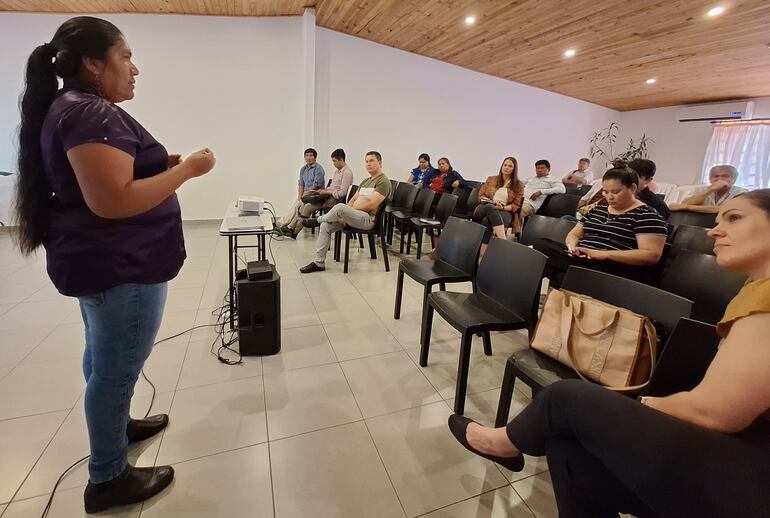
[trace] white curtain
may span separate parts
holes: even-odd
[[[709,171],[714,165],[727,164],[735,166],[739,172],[737,185],[750,189],[765,188],[770,187],[770,123],[762,122],[737,122],[719,124],[715,125],[713,133],[705,154],[702,173],[699,179],[704,183],[708,183]]]

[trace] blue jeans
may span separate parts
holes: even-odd
[[[83,359],[83,370],[87,384],[85,396],[85,411],[90,443],[89,479],[91,483],[103,483],[116,477],[127,467],[127,442],[126,429],[129,418],[130,403],[139,374],[152,349],[160,326],[167,294],[167,283],[146,285],[138,284],[124,284],[95,295],[79,297],[80,308],[85,327],[85,349]]]

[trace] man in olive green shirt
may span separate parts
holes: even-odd
[[[369,151],[365,157],[365,167],[370,176],[362,182],[357,192],[347,204],[337,204],[327,213],[317,218],[311,218],[303,220],[302,225],[309,228],[319,227],[319,233],[316,244],[316,255],[314,261],[300,269],[301,273],[309,273],[325,270],[325,260],[330,244],[332,235],[347,224],[353,227],[367,230],[372,228],[377,210],[381,204],[385,202],[391,191],[390,181],[382,170],[382,157],[378,151]]]

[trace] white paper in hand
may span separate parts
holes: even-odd
[[[365,196],[371,196],[375,191],[376,190],[372,187],[368,187],[364,188],[360,188],[358,192],[359,192],[360,195]]]

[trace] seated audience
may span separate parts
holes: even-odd
[[[738,171],[733,165],[716,165],[710,169],[709,174],[710,185],[705,187],[699,192],[691,196],[686,198],[680,203],[671,204],[669,208],[673,211],[686,211],[706,213],[717,213],[723,204],[740,194],[747,192],[748,190],[734,185],[738,177]]]
[[[336,232],[343,229],[347,225],[364,230],[372,229],[374,225],[376,213],[380,205],[385,202],[391,191],[390,179],[382,172],[382,157],[378,151],[369,151],[365,157],[365,165],[369,178],[362,181],[357,192],[347,204],[340,203],[331,208],[329,212],[317,218],[303,219],[302,224],[308,228],[319,227],[319,234],[316,243],[316,251],[315,260],[300,269],[300,273],[310,273],[325,270],[325,260],[331,241],[331,236]]]
[[[349,189],[353,181],[353,174],[351,170],[347,165],[345,161],[345,153],[343,149],[337,149],[331,153],[332,162],[335,168],[335,171],[329,188],[323,188],[316,191],[319,201],[315,202],[303,202],[299,209],[299,218],[296,218],[292,226],[286,225],[281,228],[283,234],[288,237],[295,239],[302,227],[302,220],[308,218],[315,212],[321,209],[328,209],[341,202],[344,203]]]
[[[525,185],[524,195],[524,199],[521,211],[522,218],[528,216],[536,212],[542,205],[548,195],[555,194],[562,194],[566,192],[564,184],[558,179],[550,176],[550,162],[547,160],[538,160],[535,164],[536,176],[528,180]]]
[[[306,193],[324,188],[325,184],[325,172],[322,166],[316,161],[317,157],[317,151],[312,148],[307,148],[304,153],[305,165],[300,168],[298,186],[298,194],[297,198],[292,205],[287,215],[277,221],[277,226],[283,234],[287,234],[297,227],[300,221],[299,209],[302,204],[302,198]]]
[[[436,170],[430,163],[430,155],[423,153],[418,156],[418,166],[411,171],[407,182],[413,185],[422,186],[425,176],[434,174]]]
[[[446,192],[450,192],[457,187],[466,187],[465,181],[458,171],[454,170],[447,158],[443,157],[438,160],[438,170],[434,170],[433,174],[426,174],[423,179],[423,187],[429,188],[440,195]]]
[[[578,168],[575,170],[567,174],[561,181],[565,184],[580,185],[591,184],[593,180],[593,174],[588,169],[590,162],[590,158],[581,158],[578,163]]]
[[[608,517],[626,513],[641,517],[663,516],[678,517],[758,517],[770,514],[770,497],[767,490],[770,479],[770,331],[770,240],[757,241],[756,236],[770,236],[770,188],[741,195],[723,204],[717,217],[718,225],[708,233],[715,239],[715,254],[719,266],[748,276],[749,281],[731,302],[716,329],[723,342],[701,382],[694,389],[661,397],[641,397],[636,400],[580,379],[556,382],[539,392],[524,410],[504,428],[486,428],[458,414],[449,417],[449,427],[456,439],[468,450],[517,472],[524,468],[524,455],[546,456],[560,517]]]
[[[562,244],[546,238],[535,244],[535,248],[548,255],[545,272],[552,286],[559,287],[569,266],[575,265],[604,271],[608,273],[644,282],[652,282],[653,268],[661,258],[667,233],[667,225],[658,213],[635,197],[639,182],[637,173],[625,167],[615,167],[604,174],[602,181],[604,195],[608,205],[597,204],[573,229]]]
[[[520,218],[519,211],[522,205],[524,189],[523,183],[518,179],[518,169],[516,157],[506,157],[501,165],[498,175],[488,177],[486,181],[479,190],[479,203],[472,216],[473,221],[485,225],[486,229],[481,250],[482,257],[493,232],[496,237],[505,239],[505,229],[511,225],[514,232],[520,232]]]

